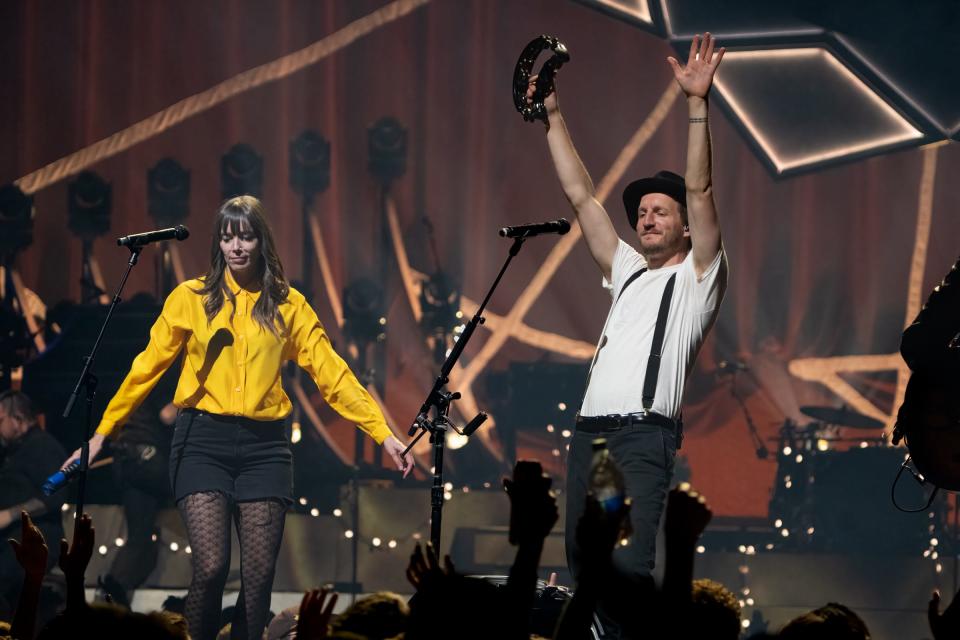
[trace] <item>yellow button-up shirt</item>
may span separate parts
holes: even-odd
[[[129,373],[108,405],[96,433],[107,435],[124,422],[147,396],[183,348],[185,355],[173,403],[180,408],[193,408],[215,414],[240,416],[263,421],[282,419],[290,413],[293,405],[281,386],[281,370],[284,362],[294,360],[310,375],[326,400],[337,412],[380,443],[392,434],[379,407],[334,349],[316,314],[301,293],[291,287],[287,300],[278,307],[286,328],[278,337],[260,325],[251,315],[260,293],[243,290],[226,270],[226,283],[237,299],[235,307],[226,297],[219,313],[208,323],[201,296],[196,293],[204,284],[198,278],[182,283],[167,297],[160,316],[151,328],[148,346],[134,359]]]

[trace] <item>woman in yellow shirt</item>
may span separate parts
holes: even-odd
[[[185,354],[174,401],[179,411],[172,443],[170,466],[172,490],[189,535],[193,573],[184,611],[192,637],[204,640],[217,636],[223,589],[230,563],[230,520],[234,519],[241,548],[241,590],[233,620],[232,637],[261,638],[266,619],[286,509],[292,501],[292,456],[282,423],[293,407],[281,384],[281,368],[286,360],[294,360],[310,374],[329,404],[383,446],[405,476],[413,469],[412,456],[401,457],[404,445],[391,433],[378,406],[335,351],[316,315],[303,296],[287,283],[261,203],[253,196],[240,196],[222,203],[215,220],[210,268],[205,277],[181,283],[167,298],[160,316],[152,327],[147,348],[136,357],[125,380],[111,400],[90,443],[90,460],[100,451],[104,439],[139,406],[183,348]],[[78,450],[63,466],[79,458]]]

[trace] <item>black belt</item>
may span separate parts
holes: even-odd
[[[613,414],[598,416],[577,416],[576,423],[576,429],[585,433],[598,434],[614,432],[629,426],[641,424],[649,424],[672,430],[675,434],[677,439],[677,449],[681,446],[683,437],[682,430],[682,419],[675,420],[657,413],[649,412],[638,412],[630,414]]]
[[[283,426],[286,419],[263,421],[239,415],[225,415],[212,413],[194,408],[181,408],[178,413],[202,417],[217,422],[251,427],[274,426]]]

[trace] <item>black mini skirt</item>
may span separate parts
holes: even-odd
[[[259,421],[237,416],[224,416],[191,409],[179,411],[171,446],[170,475],[172,492],[176,501],[192,493],[213,491],[222,493],[236,502],[242,502],[275,499],[289,505],[293,503],[293,475],[292,454],[283,421]]]

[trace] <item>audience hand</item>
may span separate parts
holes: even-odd
[[[74,522],[74,530],[72,543],[68,546],[67,540],[62,539],[60,543],[60,554],[59,565],[67,580],[68,592],[72,585],[83,585],[84,574],[92,555],[95,541],[95,530],[92,525],[91,516],[84,514]]]
[[[426,554],[417,542],[406,572],[407,579],[416,590],[428,589],[442,583],[445,579],[458,576],[449,555],[445,555],[444,568],[440,568],[432,543],[428,542],[426,546]]]
[[[951,603],[942,614],[939,610],[941,599],[939,591],[934,591],[928,607],[928,620],[930,628],[935,640],[941,640],[954,639],[960,637],[960,593],[956,594]]]
[[[9,540],[17,560],[24,570],[26,579],[39,582],[45,574],[48,557],[48,548],[41,532],[33,523],[28,513],[24,510],[21,515],[21,542],[11,539]]]
[[[559,517],[555,496],[551,490],[552,480],[544,474],[541,466],[538,462],[521,460],[516,463],[512,480],[505,478],[502,483],[511,501],[509,540],[511,544],[540,544],[550,532]]]
[[[664,526],[667,543],[694,544],[704,531],[712,516],[712,512],[709,508],[704,497],[693,489],[688,483],[682,483],[678,487],[670,491],[667,502]]]
[[[302,599],[297,619],[296,632],[296,637],[303,640],[311,640],[327,638],[329,625],[333,610],[338,598],[336,593],[331,593],[329,589],[325,588],[310,590],[305,593]]]

